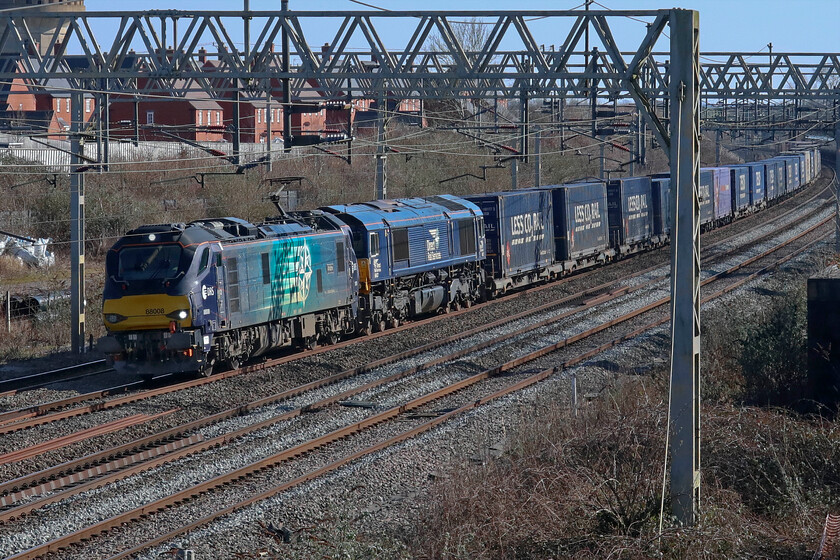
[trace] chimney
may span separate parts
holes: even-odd
[[[198,58],[199,62],[204,63],[206,62],[206,58],[207,50],[203,47],[201,47],[198,52]]]
[[[326,55],[326,54],[329,50],[330,46],[329,43],[324,43],[324,45],[322,45],[321,50],[322,55]],[[324,57],[325,61],[329,60],[330,59],[325,56]]]

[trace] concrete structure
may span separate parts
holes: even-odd
[[[0,10],[20,9],[20,15],[27,15],[26,21],[35,44],[27,45],[28,53],[44,55],[49,53],[51,42],[61,43],[65,38],[70,22],[64,23],[58,30],[58,19],[50,18],[41,18],[30,15],[34,12],[43,11],[58,13],[65,12],[85,12],[84,0],[0,0]],[[0,36],[4,31],[6,26],[4,22],[0,21]]]

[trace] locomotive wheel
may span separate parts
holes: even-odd
[[[374,332],[384,332],[386,329],[386,322],[380,315],[380,318],[374,322],[373,326],[374,328]]]
[[[359,327],[358,330],[358,334],[362,336],[367,336],[371,334],[371,327],[370,323],[365,323],[364,326]]]
[[[390,328],[395,328],[399,327],[400,323],[400,319],[395,316],[390,319],[389,324],[390,324]]]
[[[317,346],[317,338],[316,336],[312,336],[304,339],[304,345],[305,349],[309,350],[313,350],[318,347]]]
[[[199,375],[203,377],[210,377],[213,373],[215,362],[215,360],[209,357],[208,357],[205,362],[202,366],[198,371]]]
[[[472,299],[468,298],[464,300],[464,307],[468,309],[469,308],[471,307],[473,303]]]
[[[460,301],[456,299],[456,300],[452,302],[451,307],[454,312],[460,311],[461,307]]]
[[[334,331],[329,331],[331,332],[327,333],[325,338],[328,345],[333,345],[337,344],[340,338],[340,334]]]
[[[229,368],[234,370],[239,369],[239,368],[241,364],[240,357],[238,356],[231,356],[227,358],[226,363]]]

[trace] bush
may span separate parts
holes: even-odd
[[[778,299],[770,308],[760,314],[758,320],[741,328],[740,341],[740,365],[744,381],[743,399],[752,404],[790,407],[798,404],[805,395],[807,379],[807,316],[804,290],[800,290],[784,298]]]

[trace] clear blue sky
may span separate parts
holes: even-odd
[[[766,48],[767,43],[772,42],[774,52],[840,52],[840,0],[599,0],[610,9],[659,9],[677,7],[700,10],[702,51],[726,51],[755,52]],[[512,9],[557,10],[572,9],[584,0],[521,0],[516,2],[497,0],[425,0],[421,2],[404,0],[363,0],[367,3],[391,10],[444,10],[449,9],[474,10],[501,10]],[[110,0],[86,0],[87,10],[125,10],[124,3],[135,9],[238,10],[244,6],[244,0],[142,0],[130,3]],[[290,0],[291,10],[315,10],[332,11],[369,9],[347,0]],[[641,24],[625,20],[626,25],[610,23],[622,49],[634,49]],[[567,28],[559,31],[541,28],[535,23],[533,29],[538,43],[561,43]],[[405,33],[382,25],[379,29],[388,47],[401,46],[406,40]],[[250,10],[279,10],[281,0],[250,0]],[[311,44],[332,39],[305,29]]]

